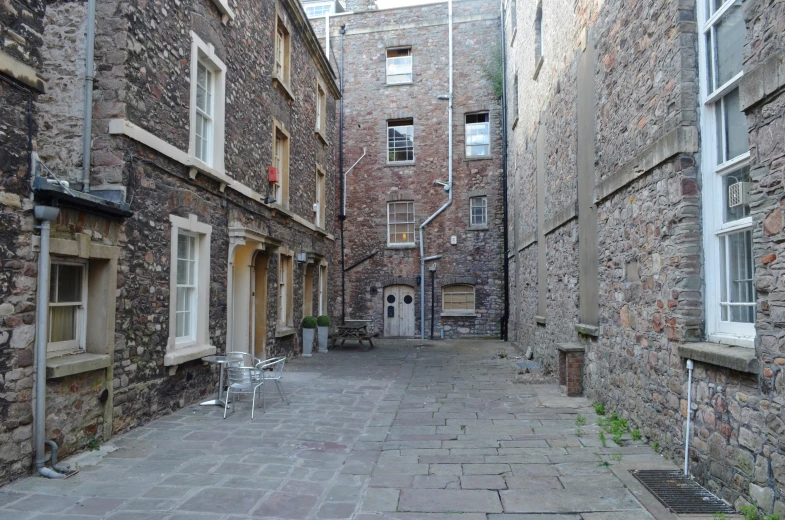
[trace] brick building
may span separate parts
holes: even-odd
[[[338,71],[343,67],[343,159],[346,176],[344,234],[345,300],[340,299],[346,319],[371,320],[373,329],[387,337],[431,337],[431,324],[438,339],[442,323],[446,337],[499,336],[503,308],[503,212],[499,91],[495,92],[486,67],[496,58],[500,66],[498,5],[492,0],[463,0],[454,2],[453,28],[453,184],[449,187],[448,114],[450,94],[448,2],[391,9],[376,9],[375,1],[348,1],[344,13],[337,8],[310,20]],[[449,201],[451,188],[452,202],[429,223],[428,219]]]
[[[784,124],[785,3],[760,0],[696,2],[554,1],[546,2],[506,0],[503,4],[509,156],[510,341],[533,350],[536,361],[555,370],[559,351],[584,359],[582,383],[586,394],[620,413],[671,458],[683,459],[685,439],[689,434],[691,470],[701,483],[736,506],[752,503],[764,511],[785,515],[785,426],[780,408],[785,401],[782,297]],[[692,403],[688,411],[687,360],[694,360]],[[686,432],[687,411],[692,414],[692,427]]]
[[[223,0],[158,2],[109,0],[97,2],[94,30],[94,79],[85,64],[90,47],[90,2],[10,0],[0,4],[0,169],[0,446],[0,484],[32,470],[34,457],[33,425],[45,419],[45,439],[54,439],[67,454],[202,398],[217,387],[217,368],[200,361],[201,356],[232,350],[255,353],[259,358],[300,353],[299,326],[302,316],[332,313],[328,275],[334,264],[334,229],[337,217],[335,106],[340,95],[334,74],[298,1],[282,0],[248,3]],[[35,418],[33,390],[37,366],[45,370],[45,414]],[[35,360],[36,326],[41,324],[45,359]],[[42,216],[52,219],[48,242],[42,240],[37,227]],[[50,269],[49,286],[36,287],[40,264]],[[36,318],[36,295],[45,302]],[[59,209],[35,214],[33,206]],[[49,262],[39,250],[49,243]]]

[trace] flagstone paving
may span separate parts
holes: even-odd
[[[0,520],[240,520],[244,519],[467,520],[630,520],[675,519],[629,476],[629,468],[675,468],[644,444],[630,442],[619,448],[610,439],[602,448],[593,410],[586,398],[566,398],[555,384],[528,384],[514,360],[519,354],[505,343],[470,341],[432,343],[379,341],[380,347],[367,352],[347,348],[287,363],[283,381],[291,402],[285,405],[274,390],[268,389],[268,411],[250,420],[250,401],[239,402],[224,421],[222,408],[193,405],[113,439],[98,452],[77,456],[64,463],[79,464],[80,473],[66,480],[50,480],[34,476],[0,488]],[[579,413],[588,419],[584,427],[575,425]]]

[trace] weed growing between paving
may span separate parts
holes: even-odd
[[[605,415],[606,411],[605,412],[605,407],[603,402],[595,402],[593,405],[596,414],[599,415]]]
[[[740,511],[742,513],[744,520],[780,520],[779,514],[778,516],[776,513],[760,517],[757,511],[757,507],[753,505],[749,505],[741,508]],[[718,516],[715,513],[714,518],[716,520],[727,520],[727,516],[720,514],[723,516]]]
[[[627,420],[619,417],[615,412],[610,417],[598,419],[598,425],[606,432],[612,435],[612,439],[617,445],[621,446],[622,442],[622,437],[624,434],[629,432],[629,426]]]

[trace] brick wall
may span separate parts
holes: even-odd
[[[398,282],[415,287],[415,333],[419,337],[420,299],[416,278],[419,274],[419,244],[409,249],[387,248],[387,202],[391,200],[414,200],[416,227],[447,201],[447,193],[433,181],[447,181],[447,103],[436,96],[448,93],[447,3],[331,17],[333,51],[340,54],[338,28],[345,23],[345,167],[351,166],[366,148],[368,153],[347,179],[347,219],[345,223],[346,267],[376,253],[369,261],[346,273],[346,315],[352,319],[373,319],[376,331],[383,331],[384,287]],[[481,64],[492,58],[499,36],[498,7],[488,0],[455,1],[454,52],[454,180],[452,205],[425,229],[425,256],[443,255],[436,263],[435,336],[442,321],[447,336],[498,335],[503,308],[502,287],[502,225],[500,108]],[[414,166],[386,165],[386,131],[387,119],[414,118]],[[491,134],[491,160],[466,161],[464,157],[464,113],[489,110]],[[441,287],[449,283],[469,283],[476,287],[476,312],[474,317],[441,317]],[[385,70],[386,48],[411,45],[413,56],[413,85],[386,86]],[[488,230],[469,230],[469,196],[480,194],[488,196]],[[426,336],[430,335],[431,306],[430,273],[426,273]],[[450,236],[457,236],[457,245],[450,245]]]

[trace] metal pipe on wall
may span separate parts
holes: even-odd
[[[91,152],[91,143],[93,98],[94,64],[95,20],[96,0],[88,0],[87,30],[86,47],[86,54],[84,110],[83,159],[82,186],[82,191],[86,193],[90,192]]]
[[[501,47],[502,73],[501,119],[502,133],[502,177],[503,199],[503,248],[504,256],[503,260],[504,292],[503,312],[501,324],[501,339],[506,342],[509,338],[508,330],[509,326],[509,268],[510,264],[509,259],[508,202],[508,182],[507,159],[508,155],[507,140],[507,113],[506,90],[506,46],[504,0],[500,1]]]
[[[420,303],[421,317],[420,321],[421,329],[421,339],[425,340],[425,262],[424,235],[423,231],[425,227],[448,207],[452,204],[453,196],[453,93],[453,4],[452,0],[448,0],[448,78],[449,92],[447,97],[448,103],[448,182],[444,189],[448,189],[448,201],[425,221],[419,226],[420,272]]]
[[[43,206],[34,206],[35,217],[41,221],[40,230],[40,243],[38,263],[36,306],[35,362],[36,366],[35,391],[35,421],[34,440],[36,453],[35,466],[39,474],[49,478],[64,478],[64,475],[45,466],[46,459],[45,448],[46,392],[46,369],[48,308],[49,304],[48,300],[50,283],[50,222],[56,219],[59,212],[58,208]]]
[[[344,228],[346,216],[345,213],[345,183],[343,149],[344,89],[344,39],[346,30],[346,26],[342,25],[339,31],[341,36],[340,87],[340,91],[341,97],[340,102],[339,125],[339,167],[341,187],[341,214],[339,214],[341,242],[341,323],[345,324],[346,318],[345,271],[345,251]]]

